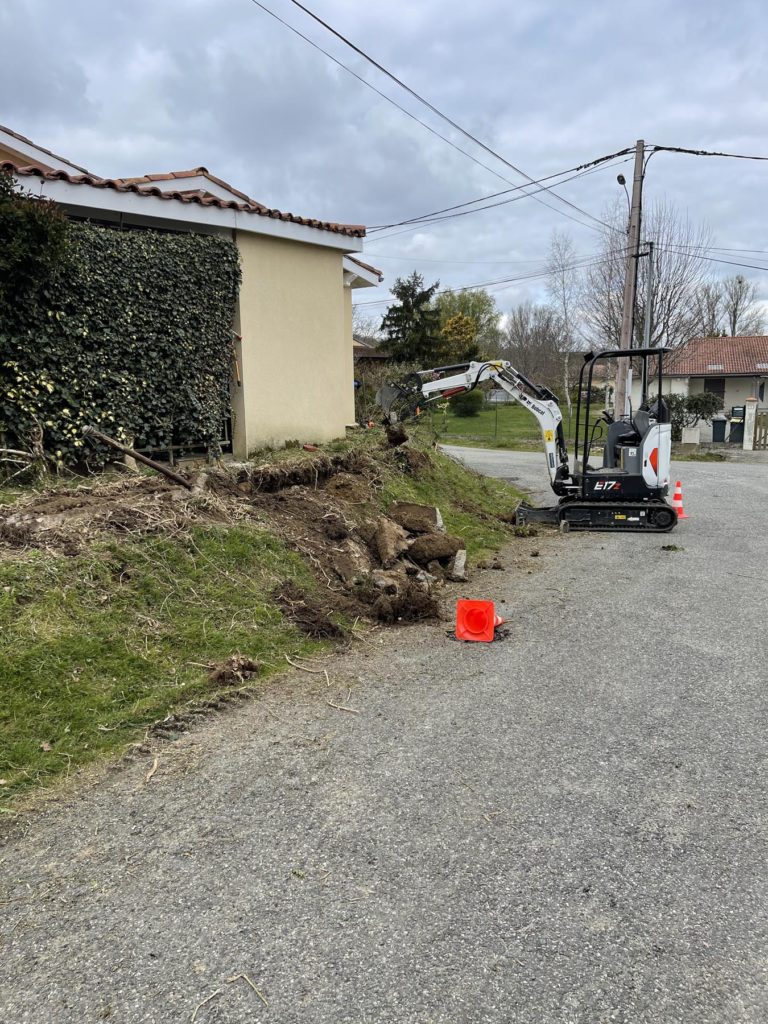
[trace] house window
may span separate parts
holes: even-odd
[[[725,403],[725,377],[705,377],[704,380],[703,390],[718,396],[721,402],[721,408]]]
[[[763,403],[765,399],[765,382],[760,382],[758,390],[758,398],[760,403]]]

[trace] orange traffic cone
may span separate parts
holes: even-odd
[[[504,619],[495,614],[494,604],[490,601],[468,600],[459,600],[456,607],[456,638],[460,640],[483,642],[490,642],[494,640],[494,631],[496,627],[504,623]]]
[[[681,481],[677,480],[675,488],[675,491],[672,502],[672,506],[676,510],[678,521],[689,518],[689,517],[684,511],[683,507]]]

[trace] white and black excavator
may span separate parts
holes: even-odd
[[[555,394],[545,386],[535,384],[503,359],[439,367],[411,374],[401,382],[384,386],[376,397],[389,423],[420,415],[432,403],[471,391],[484,381],[490,381],[531,412],[540,424],[551,486],[560,501],[552,508],[535,508],[523,502],[516,512],[518,525],[539,522],[560,525],[565,529],[669,532],[677,523],[677,512],[666,500],[670,483],[671,427],[667,406],[662,397],[662,363],[668,348],[647,348],[586,353],[580,373],[573,461],[572,466],[562,427],[562,414]],[[605,408],[593,416],[594,371],[597,365],[627,358],[642,371],[642,399],[637,411],[615,417]],[[652,403],[648,400],[649,371],[655,364],[656,397]],[[592,465],[595,454],[602,465]]]

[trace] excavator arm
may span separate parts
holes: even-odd
[[[484,381],[491,380],[521,405],[530,411],[539,423],[545,450],[548,472],[553,490],[558,496],[573,492],[568,456],[562,426],[562,415],[555,396],[549,389],[531,382],[507,361],[495,360],[482,362],[473,362],[425,370],[412,374],[399,384],[384,385],[376,399],[389,420],[396,421],[419,415],[424,408],[435,402],[471,391]]]

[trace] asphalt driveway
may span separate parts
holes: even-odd
[[[493,645],[461,645],[446,638],[447,624],[422,626],[371,637],[326,664],[331,680],[303,673],[272,683],[258,701],[216,718],[165,748],[148,784],[149,757],[38,816],[0,849],[0,1022],[34,1022],[292,1022],[368,1024],[596,1024],[602,1022],[685,1024],[761,1024],[768,1019],[768,887],[766,843],[768,468],[749,464],[679,464],[689,520],[665,536],[581,534],[519,540],[506,555],[508,571],[479,573],[466,593],[493,598],[509,621],[510,637]],[[532,484],[547,482],[541,455],[506,452],[498,474]]]

